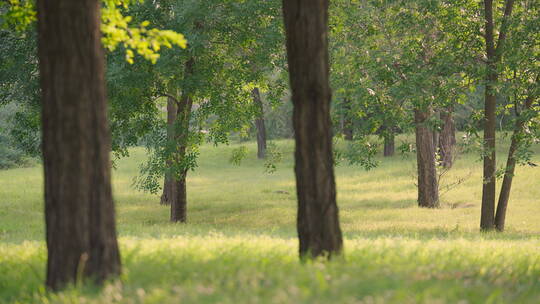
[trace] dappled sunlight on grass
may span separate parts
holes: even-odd
[[[447,303],[455,303],[464,298],[476,304],[491,296],[499,300],[532,303],[540,299],[537,289],[540,285],[540,257],[535,253],[540,243],[521,240],[511,241],[456,238],[451,242],[439,239],[424,240],[399,237],[381,236],[375,239],[357,238],[345,240],[345,260],[339,259],[329,263],[314,262],[299,264],[296,252],[296,240],[292,238],[279,238],[262,235],[246,237],[246,235],[229,236],[210,231],[204,236],[186,236],[155,239],[143,239],[136,237],[122,237],[120,242],[124,265],[122,283],[112,283],[98,293],[90,288],[69,290],[58,295],[47,295],[37,287],[41,284],[45,250],[41,242],[29,242],[0,248],[0,263],[9,270],[0,279],[3,286],[11,287],[0,292],[3,298],[17,297],[25,303],[39,303],[48,298],[56,303],[73,303],[72,298],[94,303],[129,302],[135,300],[151,303],[197,302],[212,303],[218,301],[222,303],[258,302],[281,303],[315,303],[346,302],[350,299],[378,298],[385,303],[406,303],[423,302],[427,299],[445,299]],[[16,266],[19,271],[10,271]]]
[[[116,161],[117,169],[113,171],[113,187],[124,269],[121,283],[111,283],[101,291],[91,287],[74,288],[56,295],[46,293],[43,287],[45,261],[42,174],[41,167],[0,171],[0,302],[17,299],[20,303],[162,303],[245,303],[247,298],[252,303],[417,303],[421,302],[456,303],[464,299],[471,303],[482,303],[491,298],[494,302],[540,303],[540,204],[540,168],[518,167],[510,202],[505,233],[480,233],[478,229],[480,212],[481,166],[475,155],[463,155],[443,180],[443,185],[463,180],[441,196],[441,209],[422,209],[417,207],[414,180],[414,155],[381,160],[380,166],[367,172],[358,167],[341,164],[336,168],[337,192],[341,225],[345,239],[345,258],[329,263],[316,262],[304,264],[298,262],[296,231],[296,193],[292,157],[293,141],[278,141],[286,156],[274,174],[264,173],[264,161],[256,159],[256,143],[241,143],[248,147],[248,157],[238,167],[226,161],[237,144],[224,147],[202,146],[199,167],[188,175],[188,223],[169,223],[169,207],[159,205],[159,196],[141,192],[132,188],[133,177],[138,173],[138,166],[145,158],[145,149],[130,149],[130,157]],[[534,162],[540,162],[540,157],[535,156]]]

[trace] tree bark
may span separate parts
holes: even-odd
[[[497,77],[494,60],[495,54],[495,50],[493,34],[493,13],[492,0],[484,0],[486,30],[485,31],[486,48],[488,61],[487,66],[485,93],[485,109],[484,131],[483,182],[481,216],[481,223],[480,225],[482,230],[490,230],[494,228],[495,196],[496,178],[495,174],[496,164],[495,144],[496,120],[496,98],[493,86],[497,81]]]
[[[345,97],[343,106],[344,112],[343,127],[343,131],[344,139],[348,141],[352,141],[353,139],[354,134],[353,127],[353,123],[350,117],[351,117],[351,100]]]
[[[168,145],[174,144],[175,140],[174,130],[175,128],[175,123],[177,115],[176,102],[172,97],[168,97],[167,104],[167,135]],[[164,183],[163,192],[161,197],[160,204],[165,205],[170,205],[176,192],[175,191],[175,181],[172,172],[166,172],[164,179]],[[167,160],[167,169],[172,168],[172,160]]]
[[[498,80],[497,65],[500,60],[500,55],[504,41],[506,36],[508,19],[511,14],[514,0],[506,0],[505,10],[497,44],[495,46],[494,31],[493,8],[493,0],[484,0],[485,33],[486,51],[487,58],[486,69],[485,100],[484,113],[485,111],[484,130],[483,181],[481,216],[480,230],[492,230],[495,226],[495,220],[494,216],[495,210],[496,184],[496,97],[495,87]]]
[[[189,132],[189,120],[191,115],[192,101],[191,97],[186,94],[183,97],[178,107],[177,116],[179,120],[176,139],[177,139],[178,147],[176,158],[177,165],[179,166],[179,172],[174,173],[174,184],[171,190],[171,197],[173,198],[171,202],[171,215],[170,220],[173,222],[187,222],[187,193],[186,184],[187,170],[184,165],[187,148]]]
[[[394,155],[395,153],[395,134],[390,131],[386,131],[389,132],[389,133],[384,136],[384,157],[390,157]]]
[[[176,186],[174,188],[173,199],[171,203],[171,213],[170,218],[171,222],[187,222],[187,193],[186,186],[187,168],[185,168],[185,160],[189,136],[189,124],[193,102],[191,95],[191,87],[185,86],[182,93],[182,97],[180,101],[177,105],[177,120],[175,124],[175,136],[178,147],[175,160],[179,171],[175,173],[174,177]],[[189,77],[193,75],[194,61],[193,56],[186,62],[185,71],[185,77]]]
[[[178,222],[185,223],[187,220],[187,191],[186,187],[187,183],[186,180],[187,174],[187,170],[183,170],[179,175],[175,177],[174,190],[172,191],[173,197],[171,204],[171,222]]]
[[[82,278],[101,284],[104,280],[118,276],[121,270],[120,259],[116,236],[115,212],[112,198],[110,176],[110,158],[111,140],[107,116],[107,108],[104,75],[104,58],[101,43],[100,20],[100,2],[96,0],[83,0],[79,1],[61,0],[53,1],[39,0],[37,4],[38,14],[38,50],[42,107],[43,153],[45,189],[45,210],[46,240],[48,252],[46,282],[48,288],[58,290]]]
[[[319,256],[331,257],[342,252],[342,235],[339,223],[333,164],[330,111],[331,91],[329,85],[328,39],[327,35],[328,21],[328,0],[283,0],[283,10],[285,23],[288,64],[294,109],[293,114],[293,122],[295,133],[295,169],[298,204],[297,226],[299,239],[299,251],[301,258],[313,258]]]
[[[266,158],[266,151],[267,147],[266,136],[266,131],[264,117],[264,110],[261,97],[260,92],[258,88],[254,88],[252,91],[253,100],[259,112],[255,122],[257,130],[257,148],[258,146],[257,155],[258,159],[262,159]]]
[[[445,168],[451,168],[453,165],[455,150],[456,141],[455,132],[455,127],[453,115],[453,109],[449,108],[439,114],[443,122],[443,126],[440,133],[439,142],[439,150],[441,161],[442,166]]]
[[[432,137],[435,155],[436,157],[436,162],[437,160],[437,155],[439,147],[439,143],[440,135],[439,130],[432,129]],[[440,112],[438,111],[434,111],[431,115],[436,118],[439,119],[440,119]]]
[[[433,142],[433,132],[430,127],[426,125],[426,122],[430,116],[430,110],[425,110],[415,109],[416,148],[417,158],[418,184],[418,204],[420,207],[433,208],[439,207],[439,201],[438,184],[436,168],[435,149]]]
[[[508,155],[503,182],[500,192],[496,213],[495,220],[496,229],[499,231],[504,231],[506,213],[515,170],[516,160],[515,154],[520,144],[522,134],[525,121],[518,116],[515,124]],[[532,95],[526,99],[524,109],[528,111],[531,107],[534,99]]]

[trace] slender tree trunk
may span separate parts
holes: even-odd
[[[183,170],[179,175],[175,177],[175,183],[173,193],[174,197],[171,203],[171,222],[178,222],[185,223],[187,220],[187,191],[186,187],[187,183],[186,180],[187,174],[187,170]]]
[[[439,147],[440,134],[438,130],[433,129],[432,132],[432,137],[434,149],[436,157],[436,162],[437,160],[437,155]],[[437,109],[437,111],[434,111],[431,115],[436,118],[439,119],[440,119],[440,113]]]
[[[517,117],[513,133],[508,155],[503,182],[500,192],[496,213],[495,220],[496,229],[504,232],[506,212],[509,200],[516,163],[516,159],[515,154],[520,144],[522,134],[525,121],[519,117]],[[534,99],[532,95],[525,100],[525,110],[529,110],[531,107]]]
[[[61,0],[53,1],[39,0],[37,4],[38,12],[38,40],[42,110],[43,150],[45,189],[45,208],[46,240],[48,252],[46,286],[56,291],[81,278],[88,278],[100,285],[104,280],[118,276],[121,270],[119,253],[116,236],[115,215],[111,191],[110,174],[110,157],[111,141],[108,123],[104,75],[104,59],[101,44],[100,19],[100,2],[96,0],[83,0],[79,1]]]
[[[433,132],[430,127],[425,124],[430,115],[430,110],[425,110],[415,109],[415,117],[417,161],[418,181],[418,203],[420,207],[435,208],[439,207],[439,203],[438,184],[436,168],[435,150],[433,142]]]
[[[175,100],[171,97],[168,97],[167,104],[167,135],[168,145],[172,145],[176,143],[175,142],[174,128],[177,115],[177,109]],[[163,205],[170,205],[173,197],[175,194],[175,182],[174,177],[172,172],[166,172],[164,179],[164,184],[163,191],[160,202]],[[167,167],[171,168],[173,164],[172,160],[167,160]]]
[[[260,160],[266,158],[266,151],[267,147],[266,136],[266,131],[264,117],[264,110],[262,100],[260,94],[259,88],[254,88],[252,91],[253,100],[256,105],[259,112],[258,116],[255,121],[256,126],[257,130],[257,144],[258,148],[257,152],[257,156]]]
[[[494,32],[493,9],[493,0],[484,0],[485,35],[487,62],[486,67],[485,102],[484,113],[485,111],[484,132],[483,179],[481,218],[480,226],[482,230],[492,230],[495,226],[495,220],[494,216],[495,210],[496,184],[496,140],[496,96],[495,87],[498,81],[497,65],[500,60],[500,55],[507,30],[507,20],[511,14],[514,0],[506,0],[505,10],[503,20],[499,34],[497,46],[495,45]]]
[[[185,223],[187,219],[187,194],[186,185],[187,169],[183,168],[174,177],[174,185],[172,188],[172,195],[173,199],[171,202],[171,222],[180,222]],[[185,161],[189,132],[189,119],[191,115],[191,108],[193,104],[191,97],[187,94],[183,96],[178,108],[177,116],[180,120],[179,122],[180,130],[177,130],[177,136],[178,148],[176,161],[180,164]]]
[[[302,258],[325,256],[329,258],[342,252],[342,235],[339,223],[333,164],[330,111],[331,92],[329,82],[328,38],[327,34],[328,22],[328,0],[283,0],[283,10],[286,30],[288,63],[294,108],[293,115],[293,122],[295,133],[295,168],[298,203],[297,227],[299,238],[299,253]]]
[[[494,29],[492,0],[484,0],[485,10],[485,19],[486,24],[485,35],[487,56],[488,60],[487,67],[485,91],[485,108],[484,133],[483,178],[482,203],[481,214],[481,230],[490,230],[494,228],[495,197],[496,185],[496,178],[495,174],[496,166],[495,142],[496,128],[496,98],[493,86],[497,81],[497,77],[494,60],[495,54],[495,50],[493,33]]]
[[[352,141],[353,139],[354,134],[353,129],[353,123],[350,117],[351,117],[351,100],[347,98],[344,99],[343,108],[344,112],[343,119],[343,125],[342,132],[344,136],[344,139],[348,141]]]
[[[171,192],[173,199],[171,202],[171,215],[170,220],[173,222],[186,222],[187,218],[187,194],[186,185],[187,169],[181,168],[179,173],[175,174],[174,179],[174,185]],[[185,160],[187,148],[189,132],[189,120],[191,115],[192,101],[191,97],[184,95],[178,107],[177,116],[180,120],[177,125],[180,126],[180,130],[177,130],[177,141],[178,145],[177,158],[176,160],[178,164],[182,164]]]
[[[439,139],[439,149],[441,160],[442,166],[445,168],[451,168],[453,164],[455,149],[456,142],[455,131],[455,127],[453,115],[453,109],[449,108],[440,113],[443,124]]]
[[[395,153],[395,135],[392,131],[391,128],[389,131],[387,130],[388,133],[384,136],[384,157],[390,157],[394,155]]]
[[[187,196],[186,183],[187,169],[182,165],[185,161],[186,154],[189,137],[189,124],[193,102],[190,89],[187,85],[183,90],[181,99],[177,107],[177,121],[175,124],[175,133],[176,141],[178,145],[178,149],[175,161],[180,168],[180,172],[175,173],[175,186],[173,198],[171,204],[171,213],[170,220],[173,222],[186,222],[187,218]],[[189,77],[193,75],[194,61],[193,56],[186,62],[185,71],[185,77]]]

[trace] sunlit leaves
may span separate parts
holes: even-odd
[[[162,47],[172,48],[175,45],[183,48],[187,48],[187,41],[183,35],[171,30],[162,30],[155,28],[150,28],[150,21],[143,21],[138,24],[132,24],[132,16],[124,16],[122,10],[128,10],[131,5],[143,1],[139,0],[103,0],[103,6],[101,12],[102,25],[101,28],[103,35],[102,41],[104,45],[108,50],[113,51],[121,44],[126,50],[125,56],[127,61],[132,64],[136,53],[155,64],[160,55],[159,52]],[[8,0],[5,2],[0,2],[0,27],[8,29],[12,29],[18,32],[24,32],[31,24],[37,20],[34,2],[29,0]]]
[[[135,52],[144,58],[155,64],[160,55],[158,53],[162,46],[169,48],[175,45],[185,49],[187,46],[187,41],[183,35],[170,30],[161,30],[154,28],[149,28],[150,22],[144,21],[134,26],[130,24],[132,21],[132,16],[123,16],[119,6],[123,6],[126,10],[131,3],[137,1],[133,0],[123,1],[117,0],[104,0],[104,6],[102,9],[102,31],[104,36],[102,39],[104,46],[111,51],[115,50],[121,44],[126,50],[126,61],[133,65]]]
[[[13,29],[19,32],[23,32],[26,28],[36,20],[36,13],[33,1],[25,0],[8,0],[0,2],[0,28]]]

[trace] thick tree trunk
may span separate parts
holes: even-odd
[[[455,132],[455,127],[453,115],[453,110],[449,108],[441,112],[441,120],[443,121],[443,125],[442,129],[440,133],[439,142],[439,150],[441,161],[442,166],[445,168],[451,168],[453,164],[454,157],[456,141]]]
[[[185,163],[185,159],[189,137],[189,125],[193,101],[189,87],[184,87],[181,99],[177,106],[177,121],[175,124],[175,136],[178,147],[176,158],[175,160],[180,171],[175,174],[175,184],[173,196],[173,200],[171,202],[171,213],[170,220],[173,222],[187,222],[187,198],[186,183],[187,169],[181,164]],[[194,61],[193,57],[186,62],[185,71],[185,77],[189,77],[193,75]]]
[[[51,1],[41,0],[37,2],[38,14],[38,37],[42,110],[43,150],[45,189],[45,207],[46,241],[48,251],[46,285],[55,291],[82,278],[88,278],[97,284],[119,275],[121,268],[115,228],[115,212],[112,199],[110,177],[110,159],[111,139],[108,125],[104,73],[104,59],[101,44],[100,19],[100,0],[83,0],[79,1],[63,0]]]
[[[416,144],[418,181],[418,204],[420,207],[435,208],[439,207],[439,203],[438,184],[436,168],[435,149],[433,142],[433,132],[430,127],[425,124],[430,114],[430,110],[425,110],[415,109]]]
[[[342,249],[342,234],[340,229],[336,196],[333,162],[330,111],[331,92],[329,83],[328,39],[327,35],[328,19],[328,0],[283,0],[283,10],[286,30],[288,63],[294,108],[293,115],[293,122],[295,133],[295,170],[297,187],[298,207],[297,227],[299,238],[299,253],[302,258],[325,256],[329,258],[340,253]]]
[[[353,125],[352,119],[350,118],[351,116],[351,100],[347,98],[344,99],[343,108],[344,113],[343,116],[343,123],[342,132],[344,136],[344,139],[348,141],[352,141],[354,136]]]
[[[258,116],[255,121],[256,126],[257,130],[257,148],[258,146],[257,154],[258,159],[264,159],[266,156],[267,143],[266,140],[266,131],[264,117],[264,110],[260,93],[258,88],[254,88],[252,91],[253,100],[256,105],[259,112]]]
[[[167,136],[168,144],[171,145],[175,142],[175,136],[174,131],[175,123],[177,115],[176,102],[172,97],[168,97],[167,104]],[[164,184],[163,191],[160,202],[163,205],[170,205],[173,197],[175,194],[175,181],[172,172],[166,172],[164,179]],[[172,160],[167,160],[167,167],[170,168],[172,167]]]
[[[509,200],[516,163],[516,159],[515,154],[519,146],[525,122],[524,120],[517,117],[512,137],[507,160],[503,182],[500,192],[495,219],[495,226],[498,231],[504,231],[506,213]],[[531,107],[534,99],[533,96],[529,96],[526,100],[524,109],[528,111]]]
[[[395,136],[393,133],[389,133],[384,136],[384,157],[390,157],[394,155],[395,153]]]
[[[495,46],[493,12],[493,0],[484,0],[485,35],[487,62],[486,67],[485,102],[484,138],[483,173],[482,205],[481,212],[481,230],[491,230],[495,228],[495,220],[494,216],[495,210],[496,184],[496,126],[496,96],[495,87],[498,81],[497,66],[501,57],[500,55],[507,31],[507,24],[510,14],[511,16],[514,0],[506,0],[505,10],[501,27],[498,38],[497,46]]]

